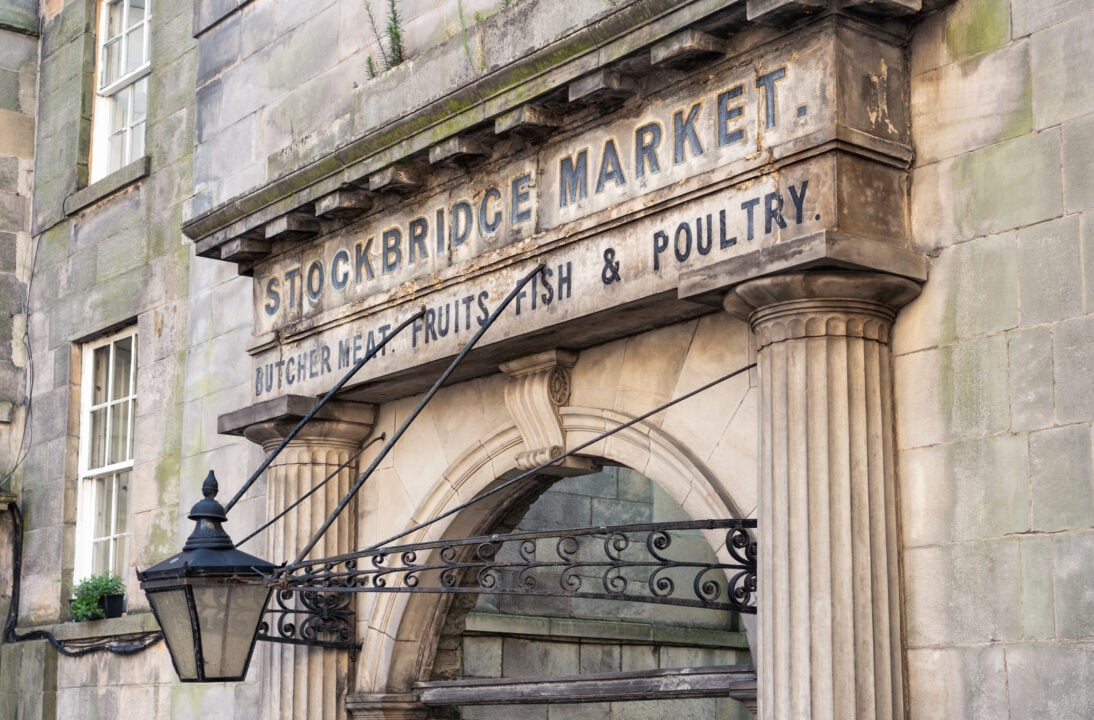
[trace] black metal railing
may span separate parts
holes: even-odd
[[[321,593],[480,593],[620,600],[755,613],[756,544],[747,531],[756,527],[756,520],[723,519],[601,527],[547,532],[520,532],[387,547],[333,558],[320,564],[298,566],[290,573],[274,577],[281,592],[306,590]],[[712,557],[698,530],[725,530],[726,562]]]

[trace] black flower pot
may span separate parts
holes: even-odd
[[[120,617],[126,611],[126,606],[125,595],[108,595],[100,598],[100,604],[105,618],[113,618]]]

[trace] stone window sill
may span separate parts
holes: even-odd
[[[116,192],[148,175],[150,171],[150,157],[146,155],[69,196],[65,201],[63,209],[66,216],[71,215],[84,208]]]
[[[58,640],[82,640],[148,632],[155,632],[161,630],[153,614],[149,612],[137,612],[116,618],[78,622],[67,622],[32,628],[21,627],[18,632],[25,632],[30,629],[50,631]]]

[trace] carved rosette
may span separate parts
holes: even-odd
[[[919,285],[905,278],[873,272],[821,271],[792,273],[747,281],[732,290],[725,307],[736,314],[746,313],[759,344],[761,435],[759,524],[759,717],[768,720],[788,718],[857,718],[863,720],[901,720],[903,701],[898,551],[899,539],[896,515],[889,331],[898,309],[919,294]]]
[[[500,369],[511,377],[504,394],[506,406],[524,440],[525,450],[516,456],[517,469],[526,470],[539,466],[565,450],[564,432],[558,408],[569,402],[570,390],[570,370],[576,362],[577,355],[563,350],[552,350],[501,364]]]

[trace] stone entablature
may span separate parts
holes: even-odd
[[[406,105],[405,97],[419,97],[415,86],[427,87],[439,73],[450,78],[453,64],[464,63],[462,38],[456,38],[414,60],[414,66],[376,79],[369,88],[370,97],[394,96],[395,115],[382,117],[373,109],[347,118],[350,126],[366,114],[371,119],[357,130],[340,121],[331,126],[341,134],[316,147],[314,135],[279,153],[293,158],[268,158],[268,181],[256,189],[219,202],[184,222],[184,232],[196,241],[199,254],[237,262],[245,273],[258,260],[281,251],[287,242],[317,235],[339,224],[316,222],[316,207],[362,213],[360,204],[332,194],[351,189],[374,194],[379,204],[388,204],[418,187],[422,175],[444,174],[444,165],[479,161],[484,148],[500,156],[512,153],[512,143],[556,133],[599,115],[605,103],[617,104],[679,81],[681,68],[748,53],[758,44],[779,36],[782,28],[805,16],[826,12],[865,19],[900,35],[905,32],[904,21],[918,11],[945,3],[938,0],[740,0],[736,2],[677,2],[646,0],[627,4],[604,13],[586,30],[561,36],[531,52],[520,51],[523,36],[531,46],[559,22],[532,2],[492,16],[470,30],[490,72],[456,80],[451,90],[434,97],[435,89],[420,94],[433,99],[417,107]],[[228,41],[215,33],[216,27],[198,36],[201,44]],[[405,173],[393,169],[409,163],[419,172]],[[215,111],[201,106],[207,100],[199,93],[199,113]]]
[[[258,402],[288,394],[318,395],[407,316],[424,305],[425,315],[362,370],[352,399],[376,402],[420,391],[431,381],[436,365],[457,352],[510,288],[537,260],[546,266],[461,367],[459,379],[495,372],[498,363],[539,351],[534,335],[550,330],[554,346],[574,350],[711,311],[733,284],[768,273],[827,266],[888,272],[922,282],[926,276],[925,258],[909,249],[906,171],[912,157],[906,101],[907,72],[899,33],[834,12],[785,35],[761,27],[740,36],[754,42],[746,53],[714,61],[687,51],[690,72],[654,72],[642,92],[606,90],[549,136],[524,134],[503,158],[451,165],[427,174],[408,164],[383,174],[383,184],[401,187],[396,197],[379,187],[338,191],[338,200],[308,205],[333,221],[294,212],[268,224],[263,239],[238,239],[221,246],[213,235],[198,242],[199,253],[211,247],[253,249],[248,258],[216,252],[242,263],[254,277],[253,399]],[[690,28],[670,42],[672,48],[694,48],[705,36]],[[663,56],[666,46],[659,41],[642,52]],[[543,123],[543,116],[525,106],[524,118]]]

